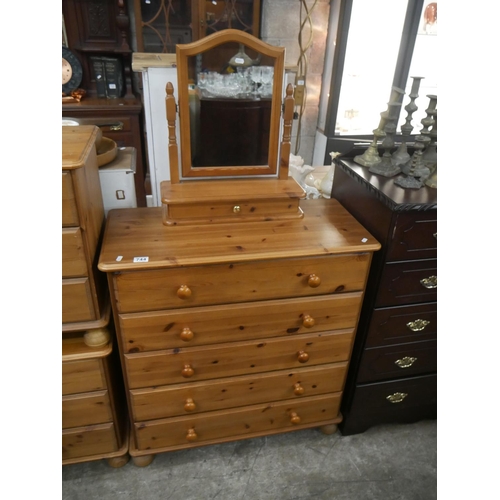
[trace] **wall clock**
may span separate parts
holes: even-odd
[[[81,64],[75,55],[66,47],[62,46],[62,92],[68,95],[73,91],[77,89],[81,82],[83,73]]]

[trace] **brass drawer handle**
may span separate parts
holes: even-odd
[[[300,363],[306,363],[309,359],[309,355],[304,351],[302,350],[298,352],[298,356],[297,358]]]
[[[431,323],[427,320],[417,319],[415,321],[411,321],[406,324],[406,325],[410,330],[415,332],[424,330],[426,326],[427,326]]]
[[[182,299],[186,299],[190,297],[192,293],[190,288],[186,285],[182,285],[178,288],[177,292],[177,296]]]
[[[189,327],[184,327],[180,334],[180,336],[181,340],[186,341],[190,341],[193,339],[194,335],[194,334],[190,329]]]
[[[416,357],[404,357],[400,359],[399,359],[394,362],[398,367],[402,368],[406,368],[410,367],[414,364],[417,359]]]
[[[296,412],[291,412],[290,415],[290,420],[293,425],[297,425],[300,424],[301,420],[301,419]]]
[[[184,406],[185,411],[190,412],[195,410],[196,409],[196,405],[193,400],[192,398],[187,398]]]
[[[321,281],[320,277],[314,274],[310,274],[308,277],[308,285],[313,288],[314,288],[318,287],[321,283]]]
[[[420,280],[420,282],[425,288],[429,289],[433,289],[437,288],[437,276],[430,276],[430,277]]]
[[[185,378],[189,378],[193,376],[194,375],[194,371],[190,364],[185,364],[183,370],[182,368],[181,375]]]
[[[397,392],[393,394],[386,397],[387,400],[391,403],[400,403],[409,395],[406,393]]]
[[[195,428],[190,428],[187,433],[186,437],[187,441],[193,441],[197,440],[198,437],[194,429]]]
[[[111,125],[110,128],[111,131],[119,131],[123,130],[124,126],[122,122],[118,122],[118,123]]]
[[[241,211],[241,207],[239,205],[235,205],[233,208],[233,212],[236,213],[240,213]]]
[[[304,392],[304,388],[299,384],[301,383],[297,383],[295,384],[294,385],[294,394],[298,396],[303,394]]]
[[[315,324],[315,320],[310,315],[306,314],[303,317],[303,326],[306,328],[310,328],[314,326]]]

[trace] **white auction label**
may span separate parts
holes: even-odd
[[[147,262],[149,261],[149,257],[145,256],[140,256],[142,257],[134,257],[133,260],[134,263],[141,262]]]

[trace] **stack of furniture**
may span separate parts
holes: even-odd
[[[344,419],[340,427],[342,433],[346,435],[362,432],[373,425],[396,422],[409,422],[436,417],[437,406],[437,190],[425,186],[419,190],[398,188],[392,179],[373,174],[347,158],[336,164],[332,195],[339,202],[382,243],[382,250],[376,253],[372,265],[342,406]]]
[[[282,93],[284,49],[270,46],[245,33],[229,30],[178,48],[182,170],[179,166],[175,134],[176,108],[172,85],[166,84],[171,180],[162,182],[162,207],[110,210],[98,267],[107,274],[131,421],[130,452],[136,466],[148,465],[157,453],[314,427],[331,434],[342,419],[340,404],[372,256],[381,244],[335,200],[303,200],[305,193],[288,174],[293,98],[289,87],[283,104]],[[275,82],[270,121],[269,155],[264,165],[191,166],[188,81],[192,80],[187,62],[208,51],[215,60],[219,43],[241,43],[269,58],[274,65]],[[284,110],[283,138],[279,149],[280,110]]]
[[[87,94],[80,102],[62,104],[62,117],[75,119],[82,125],[95,125],[100,126],[104,135],[117,143],[118,147],[134,147],[137,152],[135,187],[138,206],[146,206],[146,192],[145,183],[147,166],[146,161],[143,135],[143,109],[141,101],[134,89],[131,65],[132,51],[129,44],[130,30],[127,3],[123,0],[63,0],[62,9],[68,47],[81,63],[82,69],[82,81],[80,85]],[[99,97],[93,61],[94,57],[105,57],[118,60],[122,69],[123,83],[123,90],[117,98]]]
[[[128,449],[127,418],[121,401],[123,392],[120,369],[111,332],[109,298],[105,277],[97,268],[104,221],[104,211],[99,176],[95,143],[98,129],[93,126],[62,127],[62,384],[62,411],[62,458],[63,464],[107,458],[112,466],[120,466],[128,461]]]

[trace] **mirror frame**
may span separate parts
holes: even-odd
[[[188,44],[177,44],[176,50],[178,81],[178,107],[180,131],[181,161],[181,180],[192,178],[265,176],[276,176],[278,172],[279,149],[280,143],[280,125],[284,85],[284,70],[285,48],[272,46],[245,32],[234,29],[228,29],[217,32],[202,39]],[[241,43],[257,52],[274,59],[274,74],[271,107],[268,165],[235,166],[192,166],[188,83],[189,79],[188,70],[188,58],[205,52],[228,42]],[[171,179],[178,178],[179,172],[171,172]],[[178,165],[171,164],[171,168],[177,169]]]

